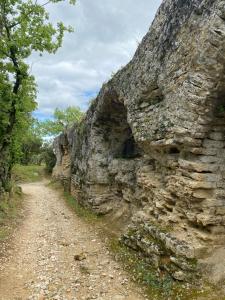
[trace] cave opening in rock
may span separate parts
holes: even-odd
[[[131,132],[129,136],[124,142],[122,146],[122,152],[118,155],[122,157],[120,158],[128,159],[137,158],[141,156],[140,150],[135,142],[134,138],[132,134],[131,129],[130,132]]]
[[[123,103],[120,102],[115,99],[111,99],[108,103],[105,103],[99,116],[98,115],[97,125],[102,131],[103,140],[102,141],[102,145],[106,151],[108,158],[115,159],[121,158],[122,159],[132,159],[137,158],[141,156],[141,152],[135,140],[130,127],[127,120],[127,111]]]
[[[179,154],[180,152],[180,150],[176,147],[175,146],[170,148],[168,153],[171,154]]]
[[[217,96],[216,99],[214,106],[214,115],[217,117],[223,117],[225,113],[225,93],[222,89],[221,91],[219,91]]]
[[[63,146],[64,145],[60,145],[60,149],[62,156],[65,154],[65,150]]]

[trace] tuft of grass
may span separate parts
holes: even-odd
[[[80,205],[76,199],[67,192],[64,192],[64,196],[68,205],[74,210],[77,215],[78,216],[89,222],[95,222],[101,219],[101,218],[102,217],[98,216],[89,209]]]
[[[98,222],[98,224],[100,220],[103,220],[103,217],[95,214],[95,213],[88,208],[81,205],[69,192],[65,191],[63,192],[63,196],[67,204],[76,214],[78,216],[86,221],[94,223],[94,222]],[[61,193],[63,188],[63,187],[61,182],[58,180],[51,180],[48,184],[49,187],[59,190]]]
[[[20,188],[14,186],[11,194],[10,197],[6,197],[0,200],[0,242],[5,240],[10,234],[16,223],[21,211],[23,200],[23,196]]]
[[[24,182],[33,182],[40,181],[43,177],[45,174],[44,169],[44,165],[38,166],[40,165],[20,165],[18,164],[13,167],[12,175],[14,180],[17,182],[23,183]]]

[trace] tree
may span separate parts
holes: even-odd
[[[40,156],[42,152],[43,139],[42,138],[36,131],[32,123],[26,133],[22,138],[21,141],[20,154],[17,161],[14,161],[25,165],[32,164],[30,163],[40,164],[41,162]]]
[[[56,163],[56,157],[54,153],[52,144],[47,142],[43,145],[42,149],[42,153],[41,154],[42,158],[45,163],[45,170],[47,174],[51,174]]]
[[[82,111],[81,111],[79,107],[78,107],[71,106],[63,110],[61,110],[57,108],[55,109],[53,117],[53,120],[49,120],[49,119],[39,123],[37,127],[38,127],[40,132],[42,136],[55,136],[61,133],[66,128],[70,127],[75,123],[79,123],[84,115]]]
[[[65,0],[47,0],[44,4],[42,0],[1,0],[0,3],[0,103],[1,107],[0,112],[0,195],[2,188],[6,190],[10,176],[10,171],[13,163],[12,152],[15,147],[16,135],[27,118],[28,120],[31,113],[35,108],[36,87],[34,79],[29,73],[29,67],[25,61],[33,52],[44,53],[42,52],[55,53],[62,43],[63,37],[66,31],[72,32],[71,27],[65,27],[61,21],[54,27],[49,21],[49,16],[46,10],[46,5],[50,3],[57,3]],[[75,4],[75,0],[70,0],[69,4]]]
[[[11,164],[19,163],[26,164],[30,163],[31,160],[33,155],[38,154],[43,142],[41,137],[35,129],[34,126],[35,119],[30,116],[25,117],[27,118],[18,118],[18,121],[14,130],[14,132],[11,145]]]

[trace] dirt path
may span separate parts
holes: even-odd
[[[75,215],[67,206],[57,191],[51,189],[43,182],[29,184],[24,184],[22,188],[27,197],[26,203],[27,215],[22,225],[16,232],[13,244],[13,248],[8,254],[7,259],[0,258],[0,300],[24,300],[28,299],[39,300],[49,299],[62,300],[86,300],[90,299],[107,300],[140,300],[144,299],[136,288],[128,280],[126,274],[110,255],[105,244],[99,239],[93,228]],[[77,260],[73,259],[78,254]]]

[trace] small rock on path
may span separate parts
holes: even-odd
[[[143,300],[140,291],[128,280],[127,275],[121,268],[119,264],[113,260],[109,253],[105,244],[99,238],[93,227],[77,217],[67,206],[58,192],[48,187],[45,182],[23,184],[22,188],[26,196],[26,206],[27,214],[23,223],[16,231],[13,241],[12,249],[7,254],[5,258],[0,258],[0,300],[89,300],[93,299],[102,300]]]

